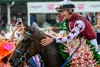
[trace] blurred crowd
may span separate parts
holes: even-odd
[[[11,26],[13,26],[8,30],[6,30],[7,20],[7,16],[3,15],[4,16],[0,16],[0,37],[2,37],[2,38],[6,36],[4,35],[8,32],[11,32],[11,28],[13,28],[15,25],[17,21],[17,18],[21,18],[23,20],[21,21],[26,23],[27,22],[26,19],[26,14],[23,14],[19,13],[17,14],[12,14],[11,17]],[[99,27],[100,23],[100,12],[96,13],[88,12],[90,13],[85,13],[87,14],[83,15],[83,13],[79,13],[79,14],[85,16],[88,21],[94,26],[92,27],[96,30],[98,37],[99,35],[98,34],[100,31],[99,32],[100,25]],[[42,27],[47,28],[45,27],[51,26],[52,27],[52,25],[49,23],[51,22],[44,21],[46,22],[42,23]],[[32,20],[33,18],[34,21],[29,22],[31,23],[31,27],[33,23],[34,24],[36,22],[36,18],[35,16],[35,20],[34,17],[29,18]],[[57,23],[55,18],[55,23],[53,26],[58,26],[61,24],[58,22]],[[37,22],[37,24],[38,24],[38,23]]]
[[[26,22],[26,14],[22,13],[14,14],[15,13],[11,14],[11,23],[9,23],[13,26],[16,24],[17,18],[22,18],[23,21]],[[7,20],[7,15],[3,14],[5,15],[0,15],[0,30],[6,30]],[[5,29],[2,29],[3,28]]]
[[[23,21],[25,24],[26,20],[26,15],[22,13],[17,13],[19,14],[13,14],[11,15],[11,19],[10,28],[9,29],[5,29],[7,28],[7,16],[5,15],[0,15],[0,36],[1,38],[5,38],[5,35],[10,32],[12,32],[12,28],[16,27],[17,22],[17,18],[21,18],[22,19],[21,23]]]
[[[19,14],[12,14],[11,17],[11,25],[14,26],[15,26],[16,22],[17,22],[17,18],[21,18],[23,22],[26,22],[26,14],[22,13],[17,13]]]
[[[86,19],[93,25],[97,24],[99,22],[99,18],[100,14],[98,11],[98,13],[94,13],[90,12],[86,15]]]

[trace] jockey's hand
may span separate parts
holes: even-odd
[[[53,38],[46,36],[44,37],[46,38],[41,40],[41,44],[42,46],[46,46],[53,42]]]

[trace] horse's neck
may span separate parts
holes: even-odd
[[[35,35],[35,37],[42,39],[44,38],[44,33],[37,28],[33,27],[33,33],[34,31],[33,35]]]

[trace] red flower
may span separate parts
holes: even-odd
[[[83,59],[79,56],[78,55],[77,60]]]
[[[85,52],[85,55],[89,56],[91,54],[89,52]]]
[[[84,59],[87,63],[89,60],[88,56],[87,58],[84,58]]]

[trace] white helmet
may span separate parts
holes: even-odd
[[[60,2],[58,7],[56,7],[56,11],[58,11],[58,12],[65,8],[68,9],[68,8],[72,9],[76,7],[75,6],[73,2],[69,0],[65,0],[61,2]]]

